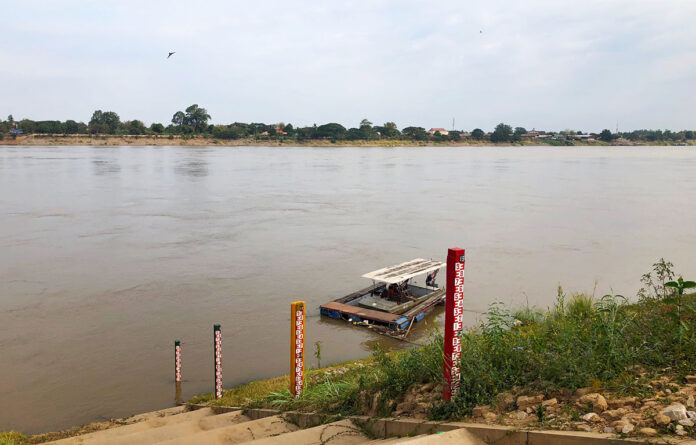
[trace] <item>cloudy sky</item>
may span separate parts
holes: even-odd
[[[12,113],[15,118],[89,120],[93,109],[114,110],[123,118],[168,123],[173,113],[195,102],[208,109],[214,123],[247,122],[284,122],[302,126],[333,121],[355,127],[363,117],[377,123],[394,120],[401,128],[410,125],[451,127],[454,116],[457,129],[491,128],[499,122],[538,129],[598,131],[605,128],[626,130],[640,128],[696,129],[696,0],[496,0],[236,1],[63,1],[0,0],[0,116]],[[167,60],[167,51],[177,52]]]

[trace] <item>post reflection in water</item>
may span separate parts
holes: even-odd
[[[182,383],[177,381],[176,383],[175,381],[175,397],[174,401],[175,405],[178,405],[183,403],[184,402],[181,395],[181,387]]]

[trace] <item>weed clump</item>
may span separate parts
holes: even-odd
[[[12,431],[7,432],[0,432],[0,445],[22,445],[26,444],[28,439],[25,435],[18,432]]]

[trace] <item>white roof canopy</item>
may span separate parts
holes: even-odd
[[[381,269],[362,275],[362,277],[389,284],[399,283],[416,276],[431,272],[437,269],[444,267],[445,263],[417,258],[406,262]]]

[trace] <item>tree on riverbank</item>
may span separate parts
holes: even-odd
[[[479,128],[477,128],[471,131],[471,137],[477,140],[482,140],[484,137],[485,133]]]
[[[513,141],[517,142],[521,141],[522,137],[529,132],[523,127],[516,127],[513,132],[512,139]]]
[[[379,133],[380,137],[386,138],[395,139],[401,136],[401,132],[399,130],[397,126],[394,122],[386,122],[383,126],[379,127],[374,127],[374,130]]]
[[[102,112],[102,110],[96,110],[93,114],[88,125],[88,131],[93,134],[115,134],[121,125],[120,117],[117,113],[110,111]]]
[[[418,141],[422,141],[427,140],[429,136],[424,127],[417,127],[411,126],[403,129],[402,134],[406,135],[408,139],[410,139]]]
[[[344,139],[346,132],[346,128],[338,123],[329,123],[317,127],[316,131],[316,135],[321,138],[334,139]]]
[[[177,130],[178,133],[203,133],[208,127],[208,122],[211,117],[205,108],[201,108],[196,103],[186,108],[185,112],[177,111],[173,116],[171,121]]]
[[[196,104],[194,104],[185,109],[186,113],[184,123],[192,126],[195,132],[199,133],[206,129],[208,121],[211,117],[205,108],[201,108]]]
[[[611,131],[607,129],[605,129],[599,134],[598,139],[605,142],[611,142],[613,137]]]
[[[512,127],[509,125],[503,123],[499,123],[495,128],[493,132],[490,137],[491,142],[507,142],[511,140],[513,133]]]

